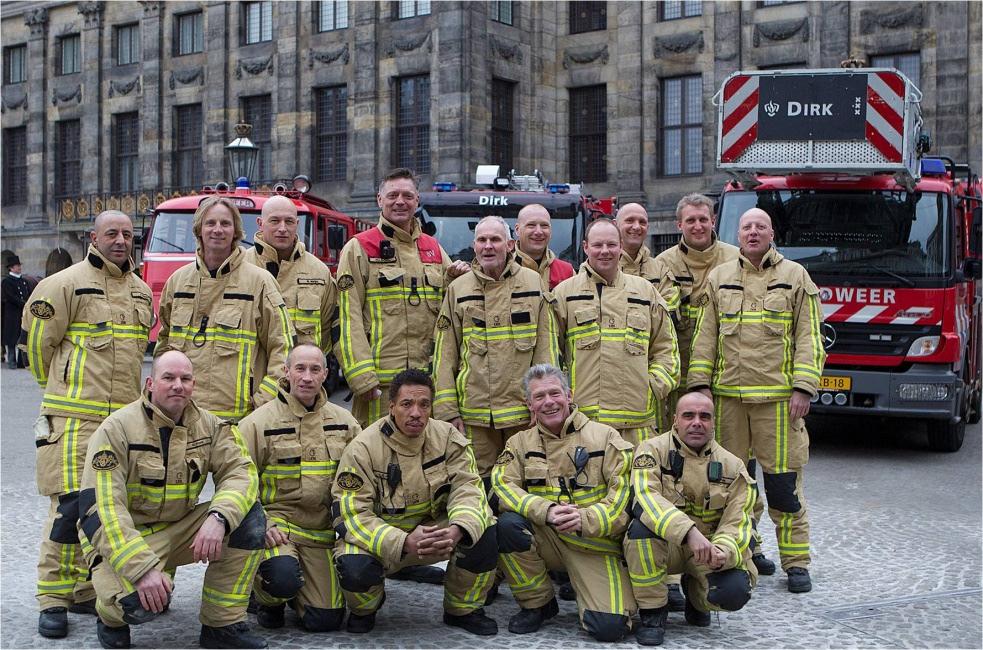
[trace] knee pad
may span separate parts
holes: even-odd
[[[140,603],[139,595],[136,591],[121,598],[118,602],[123,612],[123,619],[125,623],[132,625],[139,625],[150,621],[157,617],[157,614],[148,610],[144,609]],[[170,594],[168,598],[168,604],[170,601]]]
[[[261,579],[263,591],[275,598],[293,598],[305,583],[299,562],[295,558],[288,556],[276,556],[262,562],[259,567],[258,573]]]
[[[727,611],[736,611],[740,609],[749,601],[751,594],[751,584],[748,572],[737,568],[707,574],[708,588],[707,599],[709,603]]]
[[[345,612],[345,608],[336,608],[328,609],[304,606],[304,614],[300,621],[302,626],[306,631],[313,632],[325,632],[340,630]]]
[[[336,556],[335,563],[340,585],[343,590],[356,593],[364,592],[376,586],[383,584],[384,578],[384,570],[382,565],[374,556],[359,554],[344,554]]]
[[[497,565],[498,554],[497,525],[493,524],[487,528],[477,542],[473,544],[470,548],[464,549],[460,556],[456,560],[456,567],[475,573],[484,573],[495,569]]]
[[[615,642],[620,640],[629,632],[629,618],[623,615],[599,612],[591,610],[584,610],[583,619],[584,626],[590,635],[598,641],[605,642]]]
[[[795,492],[796,484],[796,471],[776,474],[763,473],[765,491],[769,507],[787,513],[797,513],[802,507]]]
[[[247,513],[240,524],[229,536],[228,547],[246,550],[259,550],[265,548],[266,518],[262,507],[257,500]]]
[[[513,512],[506,512],[501,514],[496,525],[497,533],[498,553],[526,552],[531,548],[533,534],[532,525],[525,517]]]
[[[651,539],[659,537],[642,523],[640,519],[632,519],[627,531],[627,537],[629,540],[642,539]]]
[[[62,544],[78,544],[79,540],[77,526],[79,518],[79,492],[72,492],[58,497],[57,515],[53,520],[49,537],[51,541]]]

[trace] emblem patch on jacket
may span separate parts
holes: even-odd
[[[515,457],[512,451],[508,449],[504,449],[499,456],[494,464],[501,466],[507,465],[511,463],[515,458]]]
[[[119,465],[118,459],[114,452],[110,450],[103,450],[98,452],[93,456],[92,463],[92,467],[96,470],[101,470],[110,471],[116,469]]]
[[[362,488],[364,481],[354,473],[345,471],[339,474],[337,478],[337,482],[338,486],[345,490],[356,491]]]
[[[447,330],[450,326],[450,321],[448,317],[444,315],[439,315],[437,322],[437,328],[441,330]]]
[[[654,457],[646,454],[647,455],[635,456],[633,463],[633,467],[639,469],[647,469],[656,467],[656,462]]]
[[[339,290],[345,291],[351,288],[354,284],[354,280],[351,275],[345,274],[340,277],[337,282]]]
[[[45,320],[51,319],[55,313],[54,307],[49,303],[42,300],[38,300],[31,303],[30,310],[31,314],[40,319]]]

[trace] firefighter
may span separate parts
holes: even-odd
[[[111,412],[139,397],[141,365],[153,317],[151,290],[135,275],[132,257],[133,229],[129,216],[117,211],[105,211],[96,217],[87,254],[84,260],[41,281],[23,308],[21,347],[26,351],[31,371],[44,392],[40,416],[35,424],[36,477],[39,493],[51,498],[38,565],[39,634],[49,638],[63,638],[68,632],[67,611],[95,615],[95,594],[88,579],[77,535],[80,482],[87,444],[98,426]]]
[[[497,523],[500,565],[520,609],[509,621],[509,631],[517,635],[536,632],[545,620],[559,613],[548,570],[566,570],[574,587],[581,625],[598,641],[619,641],[630,629],[635,606],[622,555],[621,538],[628,524],[629,478],[632,448],[612,427],[589,420],[573,403],[566,377],[554,366],[544,364],[531,367],[522,379],[528,407],[535,417],[536,426],[510,437],[492,472],[492,486],[500,501],[501,514]]]
[[[565,344],[565,363],[570,375],[570,384],[581,412],[586,416],[613,427],[633,446],[650,436],[661,423],[664,400],[677,385],[679,374],[679,356],[674,329],[664,301],[649,281],[619,271],[620,233],[614,222],[608,219],[598,219],[587,225],[583,247],[588,259],[581,267],[578,275],[561,283],[553,293],[559,340]],[[617,380],[612,380],[611,371],[619,372]]]
[[[377,227],[358,234],[342,248],[338,268],[339,327],[336,354],[354,398],[352,413],[364,428],[384,416],[383,393],[396,374],[406,368],[429,368],[433,345],[434,326],[440,309],[446,280],[469,271],[469,266],[463,261],[452,263],[435,238],[423,233],[415,216],[419,203],[417,180],[410,169],[399,168],[390,172],[380,184],[377,200],[381,213]]]
[[[155,358],[143,395],[107,418],[91,438],[82,476],[79,532],[97,596],[97,635],[103,648],[130,648],[130,627],[151,621],[169,606],[173,584],[168,574],[178,566],[207,561],[201,600],[199,644],[205,648],[266,648],[266,641],[251,632],[246,623],[249,589],[261,557],[266,523],[261,507],[256,501],[258,483],[255,469],[239,432],[190,400],[196,388],[192,364],[185,354],[171,350]],[[210,502],[197,504],[210,472],[215,491]]]
[[[747,603],[758,574],[751,559],[752,513],[756,493],[742,461],[714,441],[713,401],[698,391],[683,395],[676,406],[673,429],[667,434],[642,442],[635,451],[631,474],[633,493],[632,519],[623,543],[634,596],[638,604],[641,625],[635,634],[641,645],[659,645],[663,641],[668,607],[665,580],[667,572],[682,572],[686,595],[685,620],[692,625],[703,627],[710,625],[710,610],[737,611]]]
[[[337,288],[330,271],[324,263],[308,251],[297,235],[299,221],[297,209],[293,201],[285,196],[273,196],[264,203],[261,214],[257,219],[258,229],[253,247],[245,253],[245,260],[268,271],[276,280],[296,334],[297,343],[311,343],[329,354],[331,349],[331,326],[337,302]]]
[[[346,631],[365,634],[374,628],[376,612],[383,604],[385,577],[402,567],[449,560],[444,595],[444,623],[480,636],[497,634],[497,623],[484,614],[483,603],[494,581],[497,558],[496,530],[468,440],[450,424],[430,418],[434,387],[428,374],[413,368],[396,375],[390,385],[389,415],[373,424],[353,440],[342,455],[333,491],[336,506],[336,533],[335,558],[340,584],[350,608]]]
[[[761,465],[769,515],[775,524],[781,564],[788,577],[788,590],[795,593],[811,591],[808,517],[802,486],[802,471],[808,459],[808,435],[804,421],[819,382],[826,356],[820,333],[822,313],[818,289],[802,266],[783,257],[772,245],[774,234],[769,214],[755,207],[742,214],[739,223],[740,258],[720,265],[709,274],[705,293],[698,298],[699,311],[694,331],[687,387],[716,397],[716,417],[719,443],[745,461],[754,477],[753,461]],[[759,521],[762,508],[759,498],[754,520]]]
[[[515,254],[518,262],[527,268],[539,273],[544,285],[551,291],[562,281],[574,276],[574,268],[567,262],[558,258],[549,247],[551,236],[551,217],[549,211],[541,204],[529,204],[518,211],[515,230],[517,242]]]
[[[458,278],[448,287],[435,331],[434,377],[436,389],[433,417],[451,423],[472,442],[479,475],[486,479],[507,438],[529,425],[529,413],[523,402],[519,380],[529,366],[543,362],[557,363],[558,354],[555,329],[549,303],[544,296],[539,275],[516,262],[511,252],[512,242],[507,224],[500,216],[486,216],[476,225],[474,243],[475,259],[470,272]]]
[[[620,257],[620,268],[624,273],[641,277],[658,286],[660,279],[655,261],[648,247],[645,242],[648,237],[648,226],[649,222],[646,210],[643,206],[637,203],[627,203],[619,209],[616,216],[616,223],[621,234],[622,246]]]
[[[197,260],[177,270],[166,282],[160,301],[160,329],[155,354],[174,349],[183,351],[198,369],[198,405],[223,418],[239,420],[250,411],[276,396],[286,354],[293,340],[293,329],[276,281],[269,273],[245,262],[245,252],[239,245],[244,233],[238,208],[229,198],[214,196],[202,201],[194,215],[193,230],[198,241]]]
[[[329,402],[322,386],[326,370],[323,352],[314,344],[300,344],[289,353],[278,396],[243,419],[237,426],[258,470],[260,487],[259,495],[267,516],[266,549],[256,577],[254,592],[259,603],[257,618],[260,625],[267,628],[283,627],[285,603],[289,600],[296,609],[302,628],[312,632],[339,630],[345,610],[333,563],[332,545],[335,539],[331,514],[330,492],[338,463],[346,444],[362,430],[348,411]]]

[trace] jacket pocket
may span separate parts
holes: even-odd
[[[724,336],[736,334],[740,328],[740,321],[743,304],[743,292],[728,291],[720,295],[719,304],[719,333]]]
[[[763,308],[763,312],[762,316],[765,329],[771,334],[777,336],[782,336],[786,333],[786,328],[791,322],[791,314],[788,297],[781,291],[768,292],[763,300],[762,304]]]
[[[405,269],[396,267],[397,268],[384,268],[379,270],[378,279],[380,289],[384,290],[380,296],[382,311],[387,314],[397,314],[402,311],[404,298],[403,293],[403,286],[406,273]]]
[[[648,351],[650,326],[648,314],[636,309],[632,309],[627,313],[626,321],[625,340],[624,338],[626,352],[631,355],[640,355],[644,354]]]
[[[242,317],[240,305],[233,306],[223,305],[214,316],[214,328],[212,336],[214,340],[216,352],[220,355],[224,356],[237,353],[244,343],[241,327]]]
[[[575,311],[574,315],[575,327],[569,329],[567,335],[573,339],[574,345],[577,349],[594,349],[599,346],[601,334],[598,322],[599,314],[599,308],[595,306],[591,306]]]
[[[477,355],[485,355],[488,349],[487,336],[487,324],[485,311],[479,307],[471,306],[466,309],[464,327],[468,342],[468,349],[470,353]]]
[[[302,448],[299,443],[291,442],[285,442],[274,445],[273,452],[274,465],[267,467],[263,472],[275,481],[276,492],[284,495],[300,488],[301,480],[301,468]]]
[[[430,308],[435,314],[439,313],[442,304],[442,300],[444,285],[444,276],[443,269],[437,265],[428,264],[424,266],[424,280],[426,285],[425,292],[425,300]]]
[[[207,469],[208,463],[206,459],[198,455],[186,456],[187,474],[187,483],[188,487],[187,502],[189,507],[194,508],[197,504],[200,493],[205,481],[203,480],[207,475]]]
[[[293,319],[293,324],[298,336],[304,335],[308,338],[313,338],[320,321],[320,316],[321,296],[313,292],[309,288],[304,292],[297,296],[297,307],[298,313],[297,317]]]
[[[158,513],[163,507],[166,496],[166,470],[159,457],[138,459],[137,464],[137,485],[131,487],[135,489],[130,497],[130,509],[150,514]],[[129,492],[131,488],[129,484],[127,488]]]

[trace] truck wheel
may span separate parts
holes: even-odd
[[[932,420],[927,422],[928,428],[928,438],[929,448],[934,451],[951,453],[959,450],[963,444],[965,433],[966,421],[961,419],[959,423],[953,423],[947,420]]]

